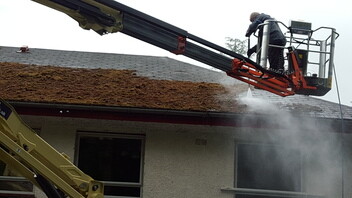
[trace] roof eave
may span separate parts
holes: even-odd
[[[22,102],[14,101],[9,101],[10,104],[15,107],[16,111],[21,115],[42,116],[64,117],[93,119],[116,120],[126,121],[147,122],[182,124],[218,126],[238,127],[261,128],[275,128],[279,126],[272,123],[267,123],[267,115],[248,113],[219,112],[211,111],[189,111],[165,109],[154,109],[130,107],[104,106],[71,104],[49,103]],[[342,127],[340,119],[316,118],[309,118],[314,119],[319,123],[328,123],[334,131],[331,132],[341,132],[343,128],[347,128],[352,126],[352,121],[344,119]]]

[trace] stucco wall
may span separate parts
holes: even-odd
[[[177,128],[177,127],[166,126],[161,130],[151,131],[147,133],[145,154],[144,177],[144,198],[163,197],[193,197],[197,198],[212,197],[232,197],[232,195],[221,192],[221,188],[225,186],[232,186],[234,175],[234,143],[233,139],[229,133],[221,133],[221,131],[212,131],[211,127],[206,128],[192,127]]]
[[[352,195],[351,186],[352,182],[350,173],[352,168],[352,164],[349,158],[341,158],[341,151],[339,147],[341,143],[340,134],[320,132],[312,129],[299,129],[290,133],[287,129],[275,130],[276,129],[241,128],[183,125],[154,123],[112,121],[64,118],[23,116],[25,121],[32,127],[41,129],[41,136],[61,152],[65,152],[74,160],[76,131],[109,132],[122,133],[145,134],[145,139],[142,194],[144,198],[165,197],[171,198],[175,197],[210,197],[233,197],[234,192],[221,190],[221,188],[234,187],[235,179],[235,146],[239,143],[271,143],[285,145],[302,151],[303,155],[302,161],[303,171],[296,174],[302,174],[302,190],[315,195],[325,195],[329,197],[341,197],[343,189],[345,197]],[[351,156],[351,138],[348,134],[343,137],[346,156]],[[342,160],[344,164],[342,171],[341,167]],[[344,182],[344,188],[341,187]]]

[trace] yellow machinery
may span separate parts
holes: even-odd
[[[94,180],[89,176],[84,173],[73,164],[69,160],[67,156],[58,152],[40,137],[30,128],[23,122],[13,108],[6,102],[0,99],[0,160],[9,165],[11,169],[15,169],[21,175],[27,178],[34,184],[39,187],[51,198],[57,198],[64,197],[62,193],[63,193],[73,198],[81,198],[85,197],[90,198],[103,198],[103,184]]]

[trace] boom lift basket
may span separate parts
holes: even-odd
[[[269,47],[278,47],[280,46],[271,45],[269,39],[269,23],[279,23],[287,29],[286,35],[290,35],[285,37],[288,41],[285,47],[289,51],[285,59],[285,75],[289,76],[298,71],[297,75],[302,75],[302,79],[297,88],[294,90],[296,94],[321,96],[325,95],[331,89],[332,83],[332,78],[334,63],[334,58],[335,40],[339,37],[334,28],[326,27],[321,27],[315,30],[311,30],[311,23],[296,21],[290,21],[290,26],[288,27],[281,22],[273,20],[268,20],[259,26],[259,28],[263,28],[264,33],[262,38],[258,38],[259,48],[257,49],[258,53],[256,62],[264,68],[268,68],[267,63],[268,51]],[[290,56],[290,49],[294,54],[294,56]],[[317,37],[319,38],[313,38],[313,35]],[[293,62],[293,58],[297,60]],[[293,76],[293,81],[296,76]]]

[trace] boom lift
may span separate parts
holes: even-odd
[[[313,31],[301,24],[297,22],[291,27],[286,27],[289,31],[291,44],[297,43],[301,46],[307,46],[305,57],[308,57],[309,47],[314,41],[317,46],[324,46],[318,51],[313,51],[321,56],[325,56],[325,60],[321,59],[319,64],[323,66],[318,73],[324,73],[324,75],[316,75],[312,73],[310,77],[301,68],[307,68],[308,61],[304,62],[299,59],[296,49],[289,45],[288,60],[290,68],[289,73],[283,74],[274,72],[269,70],[259,62],[255,62],[250,59],[191,34],[186,31],[112,0],[32,0],[44,5],[65,13],[77,21],[83,29],[91,29],[101,35],[109,33],[120,32],[141,40],[176,54],[181,54],[190,58],[206,64],[225,72],[230,76],[278,95],[285,96],[300,94],[321,96],[326,94],[331,88],[333,59],[335,42],[337,34],[334,28],[328,28],[331,32],[325,40],[315,40],[311,37],[317,30]],[[267,50],[269,46],[268,37],[263,39],[261,46],[263,47],[261,58],[266,59]],[[306,38],[299,38],[294,36],[303,32],[306,34]],[[268,28],[269,21],[263,25],[263,29]],[[329,65],[329,70],[325,71],[326,65]]]
[[[141,40],[176,54],[181,54],[216,68],[225,72],[230,76],[250,84],[281,96],[287,96],[297,94],[315,95],[320,96],[326,94],[331,88],[332,71],[335,40],[338,36],[334,28],[320,28],[313,31],[306,27],[306,23],[293,22],[289,28],[285,26],[290,34],[290,45],[288,49],[288,73],[277,73],[266,68],[266,56],[269,45],[268,38],[263,37],[260,50],[260,55],[257,62],[191,34],[184,30],[157,19],[112,0],[32,0],[39,3],[65,13],[77,21],[83,29],[91,29],[101,35],[109,33],[120,32]],[[42,189],[51,198],[65,197],[64,195],[75,198],[83,197],[94,198],[103,197],[103,184],[94,180],[73,165],[65,155],[59,153],[38,136],[35,132],[25,125],[12,107],[6,102],[0,99],[0,154],[1,160],[13,167],[20,173]],[[310,63],[307,57],[310,52],[318,53],[319,61],[318,74],[314,72],[309,77],[308,67]],[[312,34],[321,29],[327,29],[331,32],[325,41],[312,39]],[[266,32],[270,20],[261,25]],[[319,50],[310,50],[312,44],[319,47]],[[300,49],[299,46],[306,46],[306,49]],[[324,70],[327,64],[329,66],[328,70]],[[294,48],[293,44],[298,44]]]

